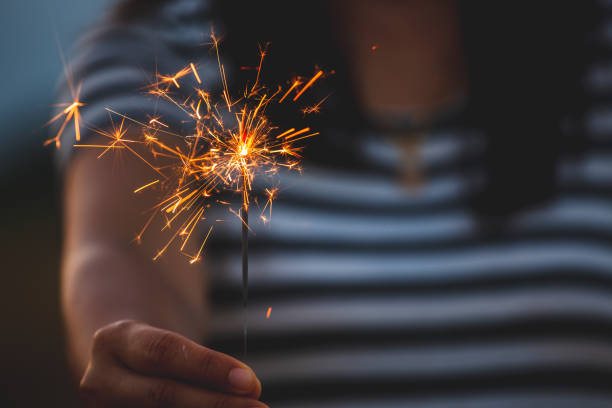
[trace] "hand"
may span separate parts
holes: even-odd
[[[96,332],[93,338],[92,352],[89,363],[80,384],[80,393],[87,407],[143,407],[218,408],[266,408],[265,404],[257,401],[261,393],[261,384],[251,369],[234,358],[199,345],[178,334],[133,321],[125,320],[107,325]]]

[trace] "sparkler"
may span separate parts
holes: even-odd
[[[188,256],[191,264],[201,260],[203,249],[213,229],[212,224],[197,251],[191,253],[186,249],[200,220],[204,220],[212,204],[229,205],[229,211],[238,216],[242,225],[241,241],[242,247],[242,282],[244,317],[244,358],[247,349],[248,254],[249,212],[254,178],[259,175],[270,176],[276,174],[280,168],[299,170],[302,146],[295,144],[319,134],[308,127],[280,129],[273,125],[265,114],[271,103],[297,102],[325,73],[319,69],[309,78],[295,78],[285,91],[281,85],[272,90],[261,83],[261,73],[267,47],[260,48],[259,59],[254,84],[246,85],[241,95],[234,99],[230,92],[224,66],[220,59],[219,40],[212,31],[211,45],[216,57],[221,83],[220,95],[214,95],[204,89],[195,64],[191,63],[173,75],[156,74],[154,81],[146,88],[146,92],[175,105],[193,124],[193,133],[186,135],[173,132],[160,116],[151,116],[148,122],[134,119],[108,108],[110,114],[121,118],[121,123],[110,131],[95,129],[93,131],[109,139],[107,144],[94,145],[74,144],[78,147],[101,148],[100,158],[113,149],[125,149],[144,162],[153,170],[158,177],[135,189],[134,194],[160,184],[168,194],[152,208],[150,217],[136,237],[139,242],[155,217],[161,216],[165,220],[163,229],[174,230],[169,240],[153,257],[155,261],[166,252],[173,242],[180,241],[180,252]],[[76,130],[79,125],[79,107],[84,106],[78,99],[78,90],[74,102],[51,121],[66,115],[63,123],[54,140],[59,147],[59,139],[70,119],[74,118]],[[277,188],[265,188],[266,198],[260,217],[266,223],[271,216],[273,200],[277,197]],[[241,194],[241,204],[239,212],[233,210],[230,203],[212,197],[224,191],[232,191]],[[198,84],[186,98],[178,100],[173,91],[183,90],[181,80],[191,74]],[[128,139],[126,120],[140,128],[140,136]],[[136,146],[145,147],[153,158],[166,160],[170,164],[161,166],[137,150]],[[304,115],[319,112],[324,99],[313,106],[301,109]],[[77,129],[76,140],[81,139]]]

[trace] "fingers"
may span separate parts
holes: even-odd
[[[81,396],[85,403],[94,406],[122,406],[134,408],[157,407],[171,407],[192,408],[212,407],[235,408],[267,408],[266,405],[254,399],[206,390],[177,382],[171,379],[147,377],[130,371],[118,365],[103,370],[88,370],[83,379],[80,386]]]
[[[115,356],[125,365],[136,372],[149,376],[158,376],[187,382],[193,385],[210,389],[220,392],[247,396],[257,399],[261,393],[261,385],[253,372],[249,367],[237,360],[225,354],[204,347],[175,333],[156,328],[137,322],[121,333],[122,338],[118,340],[123,346],[115,348]]]

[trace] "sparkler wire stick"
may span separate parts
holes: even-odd
[[[242,245],[242,280],[243,288],[242,286],[243,304],[243,358],[246,362],[247,354],[247,314],[248,292],[248,203],[243,200],[242,217],[243,222],[242,225],[242,237],[241,241]]]

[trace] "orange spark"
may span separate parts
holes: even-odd
[[[279,101],[278,103],[282,103],[284,99],[288,96],[291,91],[301,84],[301,82],[300,81],[296,79],[291,86],[286,92],[283,96]]]
[[[72,118],[73,120],[75,135],[75,141],[80,141],[80,123],[81,119],[79,108],[86,105],[80,101],[81,85],[80,83],[75,90],[74,81],[70,69],[66,62],[63,52],[58,40],[56,39],[61,60],[67,84],[72,98],[72,102],[58,105],[60,107],[65,107],[62,111],[48,121],[44,126],[47,126],[65,116],[64,120],[61,125],[58,131],[54,137],[44,142],[44,146],[54,143],[57,148],[59,148],[61,144],[61,138],[66,127]]]
[[[320,108],[323,102],[325,102],[329,96],[327,96],[324,98],[319,102],[313,106],[309,107],[305,107],[302,111],[303,115],[305,115],[313,113],[318,113],[320,112]]]
[[[293,101],[297,101],[302,94],[320,77],[323,75],[323,71],[319,70],[310,80],[310,81],[305,84],[304,86],[293,99]]]
[[[156,88],[162,84],[167,84],[172,83],[178,88],[180,88],[180,83],[179,85],[178,79],[182,78],[192,72],[192,67],[185,67],[173,75],[165,75],[157,74],[159,81],[152,84],[151,87]]]
[[[290,133],[295,131],[295,128],[292,128],[276,136],[276,139],[279,139]]]
[[[199,76],[194,64],[192,63],[190,63],[190,66],[191,70],[195,77],[198,83],[201,84],[202,82]]]
[[[56,136],[44,142],[44,146],[54,143],[59,149],[61,142],[61,137],[68,123],[73,119],[75,134],[75,140],[80,142],[80,115],[79,108],[86,105],[78,100],[78,95],[80,92],[80,87],[79,87],[74,101],[66,106],[63,110],[47,122],[44,126],[47,126],[65,116],[61,126],[56,134]]]
[[[134,193],[137,193],[159,182],[159,179],[158,179],[154,181],[144,185],[134,190]]]
[[[311,130],[309,129],[311,128],[307,127],[295,132],[291,133],[287,135],[284,135],[283,138],[287,140],[288,139],[290,139],[307,132]],[[277,136],[277,138],[280,138],[280,136]]]
[[[153,125],[157,124],[159,125],[167,128],[169,126],[159,121],[158,118],[151,118],[149,122],[149,124]]]

